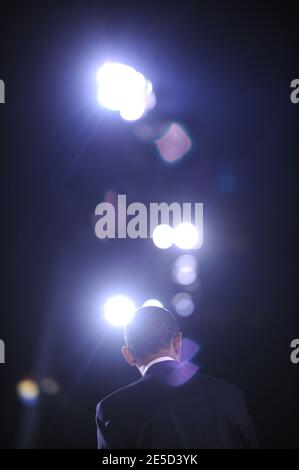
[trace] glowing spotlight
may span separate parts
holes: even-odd
[[[143,307],[152,306],[156,307],[160,307],[163,308],[163,304],[158,300],[154,299],[150,299],[146,301],[145,301],[143,305]]]
[[[172,246],[174,242],[174,230],[170,226],[165,224],[161,224],[156,227],[153,232],[153,241],[156,246],[161,249],[166,249]]]
[[[189,316],[193,313],[194,309],[194,304],[191,295],[187,293],[183,292],[182,292],[175,295],[172,300],[176,313],[183,317],[185,317]]]
[[[40,392],[38,384],[34,381],[29,379],[25,379],[18,383],[17,388],[17,392],[19,397],[24,404],[30,405],[34,404],[37,400]]]
[[[97,75],[97,79],[99,83],[99,92],[98,97],[101,105],[111,110],[118,111],[122,108],[123,103],[127,96],[133,96],[135,91],[134,86],[140,94],[146,87],[146,82],[145,78],[131,67],[123,64],[115,63],[105,63],[100,69]]]
[[[155,98],[152,84],[140,73],[130,66],[118,63],[105,63],[100,69],[97,75],[99,87],[98,98],[101,105],[113,111],[119,111],[120,115],[124,120],[131,121],[135,121],[142,117],[146,112],[154,106],[155,102]]]
[[[174,242],[177,247],[183,249],[190,249],[195,248],[198,244],[199,238],[199,234],[197,228],[193,225],[189,223],[182,223],[175,227],[174,232]]]
[[[42,390],[45,394],[53,396],[58,394],[59,392],[59,386],[57,382],[53,379],[49,378],[45,378],[41,380],[40,385]]]
[[[128,298],[124,296],[115,296],[108,299],[104,307],[104,313],[106,320],[110,323],[115,326],[124,326],[130,322],[134,316],[136,309],[133,301]]]

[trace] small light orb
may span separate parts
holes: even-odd
[[[40,383],[41,389],[45,394],[53,396],[58,394],[59,392],[59,386],[57,382],[53,379],[49,378],[43,378]]]
[[[197,277],[197,260],[194,255],[186,254],[178,257],[173,265],[172,272],[173,279],[175,283],[182,285],[188,286],[192,284],[196,281]]]
[[[175,163],[182,159],[192,148],[192,143],[190,138],[188,135],[180,125],[173,122],[169,127],[166,133],[161,137],[155,141],[158,150],[161,156],[164,161],[170,164]]]
[[[197,269],[198,263],[198,261],[196,257],[192,254],[183,254],[179,256],[178,256],[175,262],[175,266],[177,269],[188,268],[193,269]]]
[[[39,396],[40,391],[39,388],[38,384],[34,381],[30,379],[26,379],[21,381],[20,381],[17,386],[17,392],[19,397],[23,403],[27,405],[31,405],[35,404]]]
[[[191,295],[187,293],[183,292],[182,292],[175,295],[172,300],[175,310],[177,314],[183,317],[187,317],[191,315],[193,313],[194,309],[194,304]]]
[[[186,286],[192,285],[196,280],[197,278],[197,271],[191,268],[184,268],[173,272],[173,279],[175,283]]]

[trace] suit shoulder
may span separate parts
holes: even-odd
[[[217,391],[226,395],[244,400],[245,400],[244,394],[242,390],[238,387],[223,379],[214,377],[207,375],[203,374],[199,374],[199,382],[203,383],[204,384],[212,390]]]
[[[123,408],[125,401],[130,400],[134,394],[136,389],[142,384],[144,380],[142,378],[121,388],[111,393],[102,399],[97,405],[97,416],[102,416],[118,410]]]

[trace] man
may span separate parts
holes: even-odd
[[[137,311],[133,320],[125,329],[125,345],[122,350],[124,357],[130,365],[138,368],[143,378],[113,393],[100,402],[97,407],[96,419],[98,432],[98,448],[103,449],[159,449],[256,448],[255,434],[242,392],[238,388],[223,381],[195,372],[193,365],[181,363],[182,336],[175,318],[169,311],[158,307],[143,307]]]

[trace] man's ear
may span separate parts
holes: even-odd
[[[176,356],[177,355],[179,360],[180,360],[182,347],[182,334],[180,333],[174,337],[173,345]]]
[[[122,349],[122,353],[127,362],[132,366],[135,366],[136,364],[136,360],[134,356],[131,352],[129,348],[127,346],[123,346]]]

